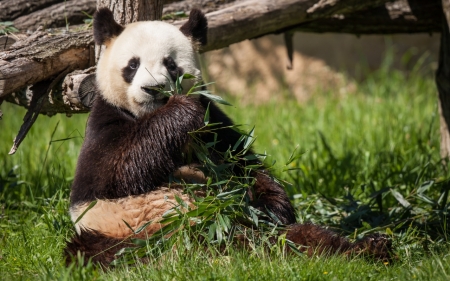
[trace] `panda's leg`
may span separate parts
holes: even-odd
[[[294,224],[288,227],[286,238],[298,245],[300,251],[305,252],[310,256],[314,254],[343,254],[347,256],[360,255],[388,262],[392,259],[392,244],[390,239],[383,235],[379,234],[372,234],[352,243],[346,238],[332,231],[320,226],[309,223],[304,224]]]
[[[64,252],[67,266],[77,260],[78,253],[82,254],[84,265],[86,265],[90,259],[94,264],[99,264],[104,267],[108,267],[111,262],[117,258],[115,255],[120,249],[127,247],[133,247],[134,245],[130,242],[126,240],[109,237],[95,231],[91,231],[81,230],[81,234],[76,234],[66,245]]]
[[[252,176],[257,180],[253,187],[249,192],[252,206],[264,212],[269,211],[274,215],[285,225],[296,223],[295,211],[283,187],[271,178],[265,170],[260,170],[253,172]]]

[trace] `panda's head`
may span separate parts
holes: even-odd
[[[194,75],[197,79],[184,80],[182,84],[184,91],[188,90],[195,82],[201,79],[201,73],[196,58],[196,52],[197,46],[206,44],[207,21],[203,13],[198,10],[192,10],[188,21],[180,29],[170,24],[159,21],[136,22],[123,27],[114,20],[112,12],[105,7],[97,11],[94,17],[94,37],[96,45],[104,45],[105,47],[97,66],[97,82],[101,95],[106,101],[115,106],[129,111],[137,118],[162,106],[167,102],[167,97],[161,93],[161,89],[170,90],[170,84],[175,82],[176,78],[186,73]]]

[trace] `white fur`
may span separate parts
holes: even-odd
[[[107,101],[116,106],[127,110],[139,117],[164,105],[161,101],[162,95],[155,98],[143,91],[141,87],[150,87],[165,84],[166,90],[170,89],[168,81],[171,77],[163,63],[164,57],[172,57],[178,66],[183,68],[184,72],[191,74],[198,78],[194,81],[189,80],[182,83],[185,91],[202,77],[196,59],[196,55],[191,40],[174,26],[170,24],[158,21],[147,21],[134,23],[127,25],[122,33],[105,44],[106,48],[98,62],[97,71],[97,81],[101,94]],[[122,76],[122,69],[127,66],[129,60],[137,56],[140,60],[140,66],[131,84],[125,82]]]

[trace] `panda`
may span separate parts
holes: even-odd
[[[204,127],[204,115],[208,107],[210,123],[220,123],[222,127],[216,132],[218,141],[214,149],[224,152],[236,143],[241,135],[229,128],[234,123],[209,98],[182,94],[168,97],[160,92],[164,89],[169,89],[169,84],[185,73],[193,75],[195,79],[183,80],[183,89],[188,89],[196,82],[201,80],[201,73],[196,57],[196,51],[207,42],[207,19],[200,10],[192,9],[188,20],[181,28],[159,21],[137,22],[123,26],[114,21],[112,12],[106,8],[101,8],[94,14],[94,42],[105,47],[97,66],[96,80],[99,94],[94,103],[87,124],[84,141],[79,157],[70,196],[70,216],[75,225],[76,233],[66,245],[65,254],[67,265],[79,254],[83,255],[85,261],[89,260],[107,267],[114,259],[116,251],[131,245],[129,237],[146,238],[162,228],[159,222],[163,214],[174,206],[176,196],[188,203],[192,204],[192,198],[185,194],[182,187],[168,182],[174,176],[186,181],[205,182],[205,176],[182,157],[191,140],[188,133]],[[354,243],[318,225],[296,223],[295,211],[283,187],[272,178],[267,171],[262,168],[252,174],[255,178],[255,184],[249,192],[250,204],[261,211],[270,210],[287,228],[286,238],[296,243],[305,246],[309,254],[326,251],[347,254],[366,253],[381,259],[390,259],[390,241],[381,235],[372,235]],[[152,220],[150,225],[140,234],[134,235],[124,221],[134,230]],[[211,142],[215,138],[210,134],[202,134],[202,141]]]

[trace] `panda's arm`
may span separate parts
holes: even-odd
[[[189,140],[189,132],[195,131],[203,126],[203,122],[205,110],[201,103],[197,99],[179,95],[171,97],[166,105],[162,107],[150,114],[132,123],[127,124],[126,133],[117,143],[117,152],[115,150],[112,164],[114,172],[112,181],[116,186],[116,192],[126,195],[140,194],[156,188],[161,184],[169,180],[169,175],[181,165],[183,161],[182,152],[187,145]]]

